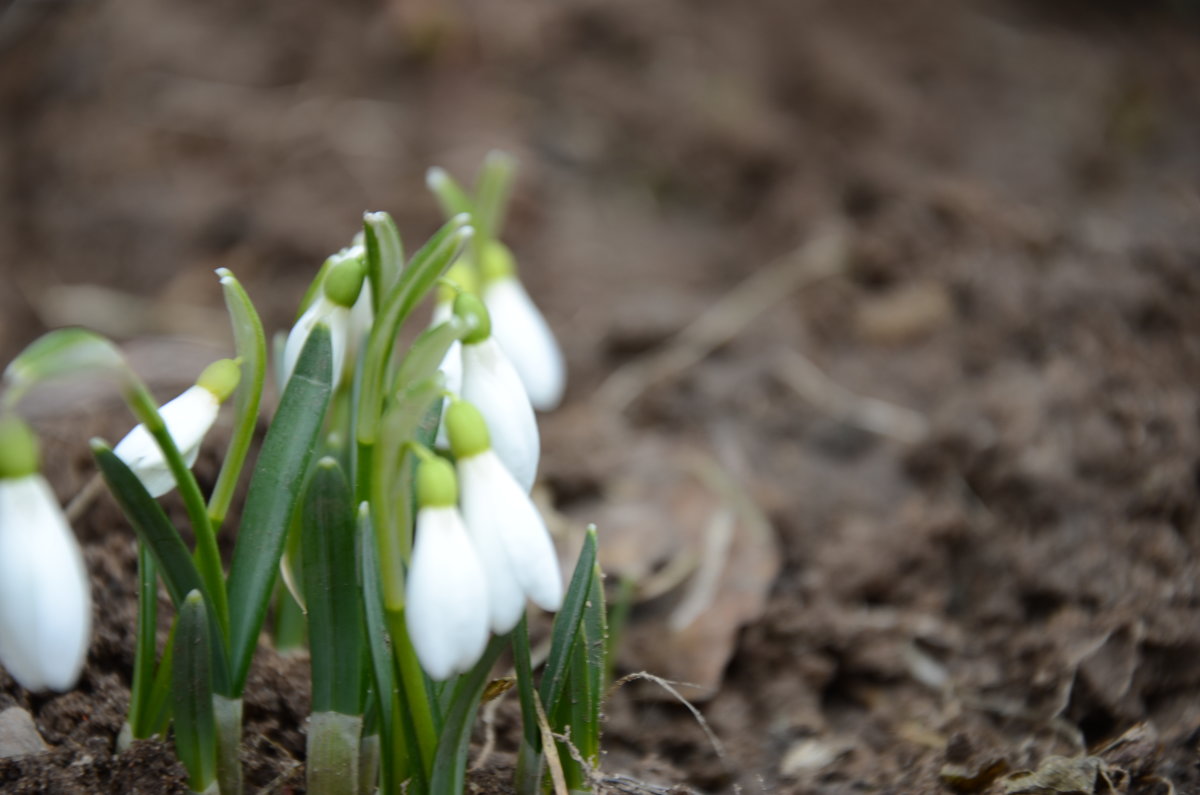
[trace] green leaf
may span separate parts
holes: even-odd
[[[564,689],[572,648],[578,637],[578,633],[591,591],[591,585],[595,569],[597,537],[595,527],[590,525],[561,608],[554,621],[551,637],[551,647],[539,690],[542,702],[550,716],[555,714]]]
[[[553,719],[556,732],[568,735],[574,748],[584,760],[579,762],[565,743],[559,743],[559,755],[568,788],[573,791],[591,791],[589,772],[584,763],[596,768],[599,760],[600,718],[606,668],[606,628],[603,577],[599,565],[595,563],[589,593],[575,643],[571,651],[566,687]]]
[[[256,426],[266,371],[266,341],[261,321],[248,295],[231,271],[222,267],[218,272],[233,330],[237,354],[241,362],[242,377],[234,398],[234,430],[215,487],[208,503],[208,512],[215,534],[226,516],[243,467]]]
[[[124,378],[129,371],[120,351],[107,338],[82,328],[65,328],[46,333],[25,348],[5,369],[4,380],[8,388],[4,403],[8,407],[14,406],[28,389],[41,381],[64,376],[101,372],[106,372]]]
[[[291,517],[299,501],[304,479],[313,455],[331,395],[332,359],[328,327],[318,323],[305,344],[264,441],[250,485],[234,552],[228,583],[229,602],[237,608],[231,615],[231,653],[234,693],[241,694],[278,571],[278,565]]]
[[[397,784],[410,776],[413,769],[409,761],[419,759],[419,748],[409,744],[410,738],[398,716],[398,695],[392,661],[391,645],[386,630],[386,616],[383,604],[381,585],[374,533],[370,521],[369,506],[364,502],[360,507],[358,517],[358,541],[363,603],[366,622],[367,643],[377,704],[383,748],[391,751],[381,755],[381,771],[380,792],[393,793]]]
[[[356,434],[360,444],[369,445],[376,441],[378,425],[383,407],[387,369],[390,362],[397,332],[403,321],[459,254],[463,246],[474,232],[465,226],[466,216],[456,216],[444,225],[415,255],[396,283],[381,302],[381,308],[367,341],[363,377],[358,409]]]
[[[157,655],[156,640],[157,618],[157,586],[158,576],[154,558],[147,545],[138,543],[138,606],[134,660],[128,721],[134,738],[143,739],[152,735],[150,724],[152,719],[147,713],[154,681]]]
[[[147,736],[164,735],[171,720],[171,688],[175,641],[178,623],[178,614],[171,626],[163,652],[149,694],[149,698],[145,701],[143,712],[146,728]]]
[[[337,462],[328,456],[318,462],[307,489],[302,516],[303,576],[309,627],[312,679],[312,713],[334,712],[346,715],[361,715],[363,710],[363,609],[359,594],[355,519],[350,488]]]
[[[437,325],[422,332],[413,343],[403,360],[396,376],[396,387],[402,390],[409,385],[433,377],[454,342],[460,340],[467,331],[466,325],[456,317],[451,320]]]
[[[481,248],[493,239],[499,237],[508,203],[517,161],[510,155],[494,149],[486,157],[475,187],[476,195],[475,213],[473,220],[478,232],[476,246]]]
[[[521,709],[523,734],[519,750],[514,786],[520,795],[534,795],[539,791],[543,770],[543,759],[541,753],[541,736],[538,726],[538,720],[535,685],[532,672],[531,653],[526,617],[522,616],[513,634],[513,647],[514,663]]]
[[[172,673],[172,688],[176,751],[188,772],[189,786],[193,792],[205,792],[216,779],[216,730],[213,709],[213,693],[210,666],[208,627],[204,598],[198,590],[193,590],[186,597],[180,611]]]
[[[188,593],[197,589],[212,603],[195,561],[158,502],[147,491],[139,479],[128,467],[102,440],[93,439],[91,445],[94,457],[111,492],[134,529],[140,543],[150,550],[174,605],[179,610]],[[209,634],[213,659],[212,673],[215,687],[221,692],[227,692],[230,682],[226,650],[220,626],[214,611],[208,611],[208,615],[214,626]]]
[[[367,257],[367,270],[372,288],[373,311],[378,314],[382,298],[398,280],[404,267],[404,253],[400,234],[395,222],[387,212],[364,212],[364,241]]]
[[[463,188],[443,169],[439,167],[433,167],[428,170],[426,177],[426,183],[437,199],[446,217],[450,218],[460,214],[473,215],[476,209],[472,200]]]
[[[455,685],[450,707],[446,714],[436,753],[429,791],[430,795],[462,795],[466,760],[474,717],[494,663],[508,643],[508,637],[493,638],[479,661],[470,672],[460,677]]]

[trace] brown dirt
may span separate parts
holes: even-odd
[[[717,678],[691,691],[725,753],[720,758],[688,710],[647,680],[624,685],[609,702],[603,774],[614,791],[875,792],[1003,792],[1002,771],[1039,770],[1050,756],[1075,757],[1076,792],[1200,792],[1200,182],[1200,30],[1191,3],[1140,3],[611,2],[409,3],[128,3],[16,3],[0,18],[0,261],[11,288],[0,294],[0,353],[6,359],[43,329],[79,312],[127,340],[211,330],[208,350],[226,343],[213,267],[232,267],[275,328],[283,328],[315,265],[350,236],[363,209],[389,209],[413,242],[438,222],[421,177],[431,163],[466,176],[489,147],[510,149],[523,164],[507,235],[566,349],[572,379],[566,407],[545,418],[543,478],[568,542],[591,519],[614,539],[646,538],[645,559],[610,558],[610,569],[642,579],[617,670]],[[80,689],[62,696],[28,695],[0,672],[0,705],[29,708],[53,753],[0,762],[3,792],[177,792],[184,786],[168,744],[145,743],[113,756],[128,689],[134,607],[131,533],[104,501],[80,523],[97,603],[97,632]],[[671,336],[798,245],[842,233],[848,250],[833,274],[744,307],[731,332],[690,362],[640,382],[618,410],[604,381],[682,344]],[[263,651],[246,704],[248,781],[271,792],[303,790],[304,661]],[[119,436],[128,421],[113,402],[73,394],[37,407],[55,486],[64,501],[87,480],[87,435]],[[704,569],[671,580],[671,562],[701,550],[730,494],[742,499],[717,595],[687,629],[671,629]],[[471,781],[474,792],[502,791],[517,718],[508,702],[495,715],[499,751]],[[165,393],[194,374],[189,358],[144,345],[146,373]],[[73,303],[63,285],[98,284],[142,300],[117,306],[108,296]],[[695,460],[714,462],[725,481],[690,478]],[[749,532],[761,513],[770,535]]]

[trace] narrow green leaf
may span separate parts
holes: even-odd
[[[193,792],[205,792],[216,779],[216,731],[214,714],[207,617],[204,598],[198,590],[193,590],[186,597],[180,611],[172,676],[173,711],[177,754],[187,770],[189,785]]]
[[[472,670],[458,679],[438,743],[429,790],[430,795],[460,795],[463,791],[466,758],[469,746],[471,731],[477,709],[494,663],[508,643],[508,636],[492,638],[482,657]]]
[[[363,708],[363,608],[359,595],[355,519],[350,488],[337,462],[328,456],[318,462],[307,489],[302,516],[303,575],[309,628],[312,677],[312,713],[336,712],[345,715],[361,715]]]
[[[538,721],[535,684],[533,680],[530,646],[526,616],[522,616],[513,634],[513,652],[522,719],[522,732],[514,784],[519,795],[535,795],[539,791],[543,770],[542,744]]]
[[[368,338],[365,356],[362,389],[359,401],[356,432],[359,443],[369,445],[376,441],[378,425],[383,407],[387,370],[390,363],[397,332],[402,322],[459,254],[463,246],[474,232],[468,227],[464,228],[466,216],[456,216],[444,225],[415,255],[396,283],[381,302],[381,308]]]
[[[499,237],[508,203],[517,161],[510,155],[494,149],[486,157],[475,187],[476,205],[473,219],[478,231],[477,246],[483,246],[493,239]]]
[[[162,655],[147,699],[144,703],[143,712],[147,729],[147,736],[164,735],[171,720],[171,689],[174,654],[174,647],[178,623],[178,614],[172,623]]]
[[[447,218],[460,214],[474,215],[475,209],[474,202],[462,187],[443,169],[439,167],[434,167],[427,170],[426,181],[427,185],[434,194]]]
[[[234,398],[234,430],[215,486],[208,504],[208,511],[215,534],[226,516],[252,440],[257,421],[266,371],[266,340],[261,321],[250,298],[240,283],[228,269],[222,268],[217,270],[233,330],[237,354],[241,362],[242,377]]]
[[[377,701],[380,731],[383,747],[392,751],[381,756],[380,792],[395,793],[397,784],[409,776],[411,768],[409,759],[419,759],[419,749],[407,746],[409,738],[399,723],[396,709],[398,696],[393,667],[391,645],[386,630],[386,621],[374,534],[371,524],[369,506],[363,502],[358,513],[358,546],[367,639],[374,689]],[[398,745],[403,749],[405,753],[395,753]]]
[[[584,761],[580,762],[565,743],[559,743],[559,754],[568,788],[573,791],[591,791],[589,771],[585,765],[596,766],[599,761],[600,717],[606,667],[605,661],[606,628],[603,577],[598,564],[594,564],[589,593],[575,643],[571,652],[566,687],[554,717],[554,727],[558,733],[567,734],[574,748]]]
[[[591,583],[595,569],[597,537],[595,527],[590,525],[561,608],[554,621],[551,637],[551,647],[539,690],[542,701],[548,714],[555,714],[565,685],[567,669],[572,648],[578,637],[579,629],[591,590]]]
[[[140,543],[150,550],[174,605],[179,610],[188,593],[197,589],[208,599],[207,587],[192,556],[158,502],[150,495],[137,477],[119,457],[101,440],[93,439],[91,445],[95,460],[111,492],[134,529]],[[214,626],[209,634],[213,658],[212,674],[215,687],[221,692],[227,692],[230,682],[227,654],[220,626],[214,611],[208,611],[208,615]]]
[[[388,212],[369,212],[364,214],[364,241],[367,257],[367,269],[372,287],[373,311],[378,314],[382,297],[386,294],[399,278],[404,266],[404,255],[402,241],[398,228]]]
[[[329,330],[322,324],[318,324],[304,346],[264,441],[250,485],[234,552],[228,583],[229,602],[237,608],[231,615],[231,653],[234,693],[241,694],[278,571],[278,565],[288,527],[299,500],[303,482],[313,455],[331,395],[332,361]]]
[[[438,369],[454,342],[460,340],[467,330],[464,324],[456,317],[450,321],[439,324],[422,332],[412,344],[401,363],[396,378],[396,387],[401,390],[412,384],[432,377]]]
[[[157,655],[156,640],[158,595],[157,588],[158,574],[153,555],[146,544],[138,543],[138,606],[134,660],[128,721],[134,738],[143,739],[152,735],[147,708],[154,682]]]
[[[128,370],[121,354],[107,338],[82,328],[65,328],[46,333],[26,347],[4,370],[4,380],[8,388],[3,405],[10,407],[16,404],[27,390],[38,382],[58,377],[98,372],[106,372],[123,377]]]

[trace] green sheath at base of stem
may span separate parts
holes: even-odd
[[[371,734],[362,738],[359,747],[359,792],[368,795],[375,792],[378,786],[380,767],[381,745],[381,738],[379,734]]]
[[[313,795],[358,795],[360,782],[359,763],[362,716],[354,716],[333,712],[313,713],[309,720],[307,747],[307,791]]]
[[[240,795],[243,791],[243,784],[240,754],[243,720],[243,699],[231,699],[215,693],[213,699],[214,714],[217,737],[217,778],[221,795]]]

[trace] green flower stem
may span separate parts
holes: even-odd
[[[359,791],[359,763],[360,739],[363,719],[361,715],[347,715],[332,711],[312,713],[308,726],[306,778],[308,792],[312,795],[356,795]]]
[[[190,520],[196,540],[195,561],[224,637],[229,638],[230,620],[224,573],[216,538],[203,496],[194,475],[185,462],[158,411],[155,400],[141,381],[130,373],[127,379],[125,395],[126,400],[136,417],[153,437],[160,448],[177,484]]]
[[[138,543],[138,607],[134,666],[131,687],[131,697],[127,722],[131,730],[133,739],[145,739],[153,733],[148,725],[147,706],[150,700],[154,679],[156,654],[157,600],[157,568],[146,544]]]
[[[235,415],[234,430],[219,475],[208,504],[208,512],[215,536],[226,517],[255,431],[266,372],[266,340],[261,321],[249,297],[242,286],[228,269],[222,268],[217,270],[233,329],[237,353],[242,365],[242,376],[234,399]]]
[[[243,780],[240,754],[243,724],[243,702],[241,698],[230,698],[217,694],[213,694],[213,711],[216,728],[216,759],[217,775],[221,795],[240,795],[243,791]]]
[[[427,781],[431,775],[438,742],[438,736],[432,713],[426,679],[417,659],[407,632],[404,611],[387,609],[386,614],[387,626],[393,642],[393,650],[397,673],[404,696],[402,710],[407,709],[412,722],[416,741],[421,754],[421,765]]]

